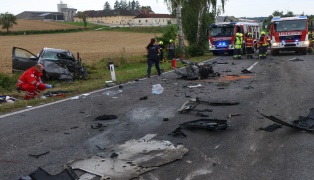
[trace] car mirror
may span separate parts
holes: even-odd
[[[37,60],[37,57],[33,56],[32,56],[28,59],[33,60]]]

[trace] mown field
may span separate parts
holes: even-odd
[[[12,47],[14,46],[26,49],[36,54],[44,47],[67,49],[74,53],[79,52],[83,62],[90,64],[105,58],[111,58],[113,61],[117,57],[125,56],[127,58],[131,56],[144,56],[146,52],[145,47],[150,41],[151,38],[155,37],[155,34],[151,33],[142,33],[120,32],[96,31],[87,31],[83,32],[70,33],[58,34],[50,34],[30,35],[8,36],[0,36],[0,72],[10,73],[12,68]]]

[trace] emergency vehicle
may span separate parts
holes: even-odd
[[[308,37],[308,20],[306,16],[297,16],[295,17],[273,17],[273,18],[270,25],[270,31],[271,41],[270,39],[271,47],[271,53],[272,55],[276,55],[281,51],[290,51],[301,52],[304,56],[307,52],[309,44]]]
[[[236,32],[240,32],[244,35],[242,36],[243,40],[243,54],[245,51],[245,43],[244,39],[246,34],[251,31],[254,41],[254,52],[257,48],[256,43],[260,35],[260,23],[253,20],[242,19],[237,19],[237,22],[218,22],[211,24],[209,28],[207,30],[207,34],[209,41],[209,50],[215,55],[223,54],[224,52],[228,52],[229,55],[232,55],[234,51],[234,43],[236,36]]]

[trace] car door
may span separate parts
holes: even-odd
[[[38,57],[29,51],[22,48],[17,47],[13,47],[12,52],[12,71],[24,71],[35,65],[38,61]]]

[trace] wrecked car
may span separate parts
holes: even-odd
[[[79,57],[79,53],[77,53],[77,60],[74,56],[69,50],[58,49],[52,48],[44,48],[36,55],[25,49],[17,47],[13,47],[12,52],[12,72],[24,71],[28,69],[38,63],[42,64],[44,68],[43,74],[43,78],[50,79],[70,80],[79,79],[86,79],[87,75],[87,69],[83,66],[81,58]]]

